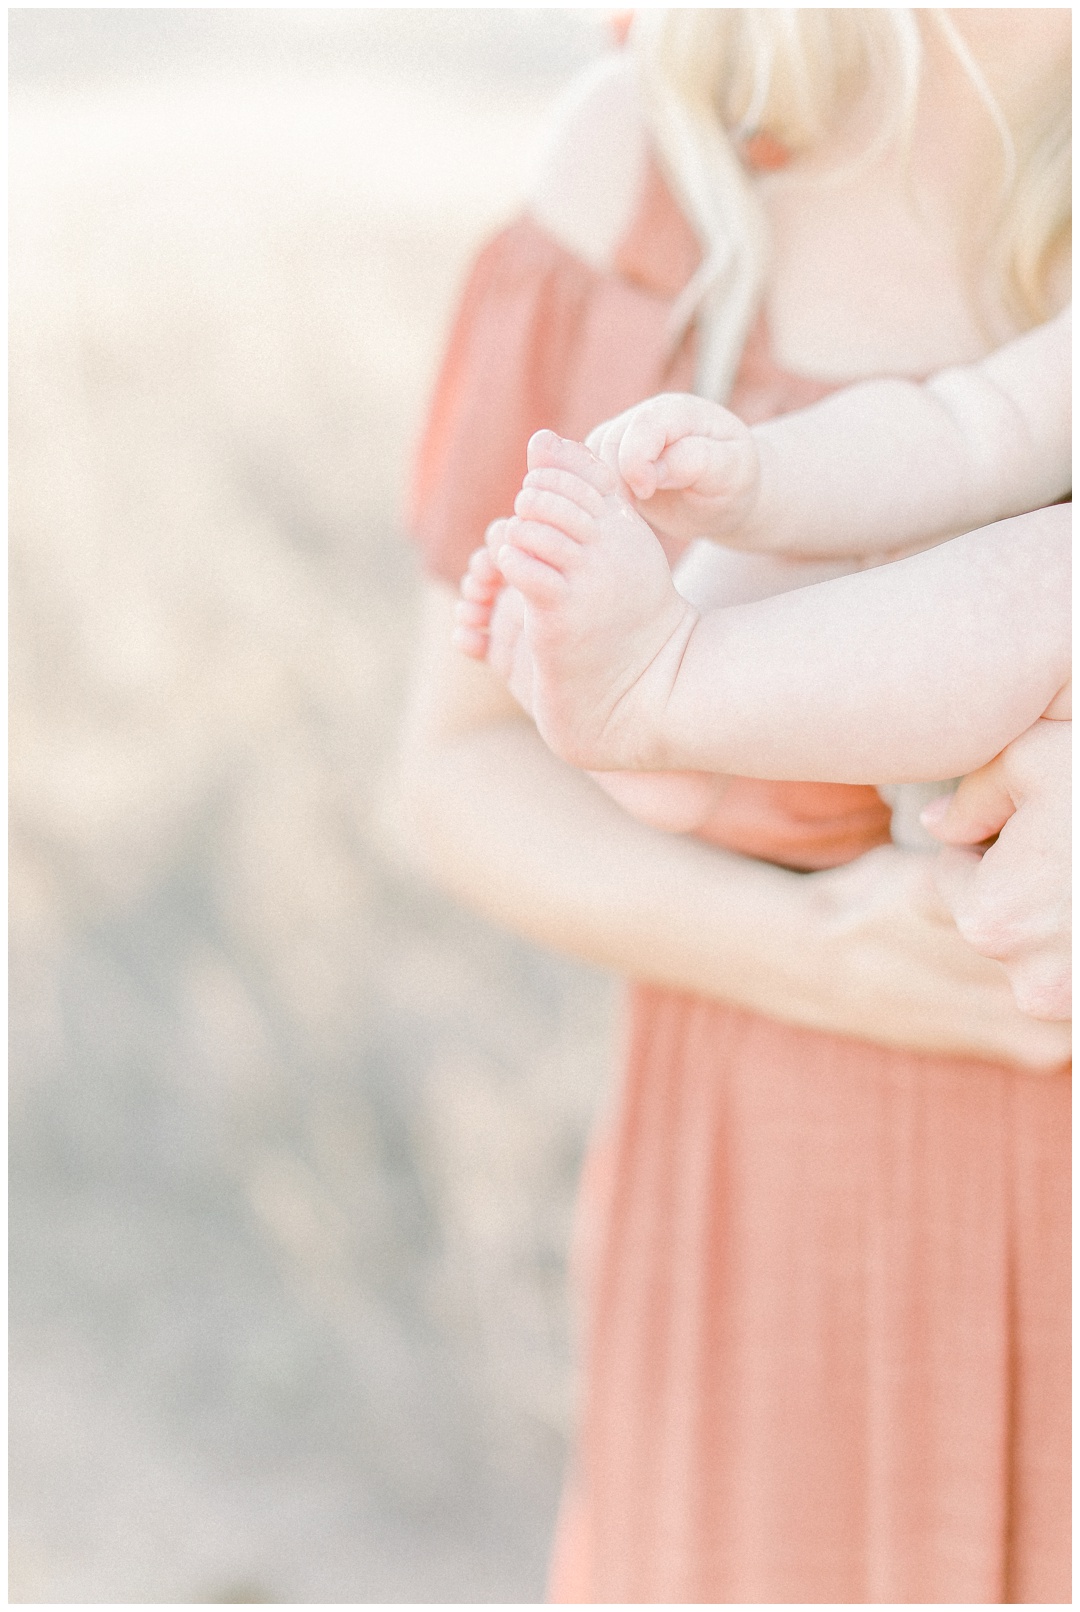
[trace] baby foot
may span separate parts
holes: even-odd
[[[453,644],[463,653],[474,659],[483,660],[488,656],[490,623],[498,594],[504,586],[504,581],[487,546],[474,550],[459,586],[459,597],[454,611],[456,625],[453,634]],[[492,524],[505,529],[506,521],[499,521]]]
[[[486,659],[531,716],[532,712],[532,657],[524,632],[525,601],[519,590],[506,585],[487,546],[474,552],[460,587],[454,643],[465,653],[477,659]],[[697,832],[706,824],[729,780],[701,772],[661,772],[598,770],[591,774],[600,787],[631,816],[661,831],[679,834]],[[490,540],[497,549],[503,546],[507,522],[502,520],[489,527]]]
[[[664,768],[663,713],[698,613],[675,591],[665,553],[650,527],[622,497],[616,476],[584,446],[541,431],[529,442],[529,472],[515,502],[515,516],[489,530],[488,548],[501,575],[523,600],[520,628],[509,628],[496,651],[520,686],[528,681],[528,705],[542,737],[559,756],[577,766],[594,769]],[[494,592],[490,569],[478,559],[472,590],[477,622],[486,610],[490,643]],[[469,621],[466,631],[482,630]]]
[[[493,551],[503,546],[507,521],[503,519],[492,523],[487,532],[487,546],[474,551],[460,585],[455,611],[453,642],[459,650],[474,659],[487,660],[528,714],[532,715],[532,664],[530,651],[524,635],[524,601],[520,593],[507,585],[493,558]]]

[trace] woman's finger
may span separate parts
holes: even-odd
[[[952,795],[939,797],[929,803],[920,816],[923,826],[937,839],[948,845],[975,845],[998,833],[1015,809],[1015,802],[1007,786],[1004,768],[998,758],[964,779]]]

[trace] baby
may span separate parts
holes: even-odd
[[[978,769],[1037,721],[1068,716],[1068,511],[1048,506],[1069,489],[1069,311],[972,366],[944,372],[923,385],[887,379],[853,386],[812,407],[749,429],[727,411],[694,396],[653,398],[592,433],[589,448],[541,432],[529,445],[529,471],[510,520],[495,523],[463,581],[456,642],[500,671],[551,747],[571,763],[606,773],[610,792],[660,826],[690,828],[709,811],[721,773],[857,782],[941,778]],[[653,528],[675,538],[708,537],[691,549],[674,579]],[[621,777],[623,770],[688,769],[678,778]],[[906,552],[908,556],[880,571],[850,571]],[[764,551],[764,562],[734,555],[734,546]]]

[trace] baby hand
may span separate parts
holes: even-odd
[[[757,496],[760,470],[757,446],[748,427],[731,412],[703,398],[687,394],[663,394],[647,400],[594,430],[586,444],[619,478],[655,530],[684,541],[704,536],[720,540],[728,538],[747,520]]]

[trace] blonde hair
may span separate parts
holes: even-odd
[[[767,135],[797,156],[823,139],[869,83],[889,87],[880,129],[858,161],[868,161],[911,132],[919,89],[923,44],[915,9],[753,8],[638,10],[631,34],[649,129],[672,187],[703,245],[703,262],[673,311],[673,338],[695,319],[699,325],[698,390],[717,399],[726,396],[768,275],[768,232],[760,202],[735,148],[740,138]],[[1048,279],[1071,227],[1071,88],[1067,71],[1040,96],[1038,114],[1021,130],[1012,129],[946,11],[927,7],[922,13],[952,49],[1000,136],[1002,155],[1002,202],[986,258],[1006,305],[1021,327],[1048,317]]]

